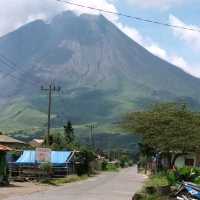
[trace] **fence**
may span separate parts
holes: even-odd
[[[47,172],[41,169],[39,165],[20,165],[16,165],[16,163],[9,163],[9,168],[8,166],[9,174],[9,180],[23,180],[27,179],[32,180],[36,179],[49,178],[61,178],[66,176],[71,175],[75,173],[75,170],[74,163],[68,163],[64,166],[53,166],[49,172]]]

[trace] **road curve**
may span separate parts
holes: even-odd
[[[144,182],[145,178],[137,173],[136,167],[133,167],[122,170],[118,173],[104,173],[96,177],[89,179],[85,181],[78,182],[59,187],[52,188],[51,190],[35,193],[28,195],[16,197],[9,198],[5,200],[131,200],[133,194],[141,188]]]

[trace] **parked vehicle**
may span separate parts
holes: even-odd
[[[200,200],[200,187],[198,185],[188,182],[182,182],[182,183],[178,189],[178,191],[175,195],[176,199],[181,200]]]

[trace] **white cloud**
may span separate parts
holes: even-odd
[[[71,2],[75,2],[77,4],[85,5],[91,7],[99,8],[100,9],[107,10],[113,12],[117,12],[117,9],[114,4],[109,2],[109,0],[100,0],[96,1],[92,0],[76,0],[74,1],[69,1]],[[74,11],[78,14],[88,13],[91,14],[102,14],[107,18],[111,21],[117,21],[119,19],[117,15],[115,15],[103,12],[103,13],[100,12],[100,11],[84,8],[76,6],[64,4],[65,6],[65,10],[70,10]]]
[[[137,6],[143,8],[158,8],[162,10],[164,9],[165,10],[175,6],[180,5],[185,2],[183,1],[185,0],[126,0],[128,3],[134,6]]]
[[[145,48],[151,53],[156,56],[168,62],[173,64],[178,67],[191,74],[196,75],[195,73],[192,73],[192,68],[189,67],[189,65],[186,60],[182,57],[175,54],[171,54],[166,51],[166,50],[162,48],[155,42],[147,38],[143,37],[139,31],[133,28],[127,27],[120,24],[118,24],[119,28],[124,32],[132,39],[134,40]],[[199,74],[200,76],[200,73]]]
[[[161,48],[158,44],[154,43],[153,42],[150,46],[146,46],[146,48],[148,51],[162,59],[163,59],[181,68],[187,71],[187,67],[188,65],[184,58],[181,57],[177,55],[168,53],[165,49]]]
[[[180,29],[173,29],[173,32],[176,37],[183,41],[187,43],[188,46],[194,50],[200,50],[200,32],[190,31],[188,29],[188,31]],[[189,28],[200,30],[200,27],[199,27],[195,25],[188,25],[186,24],[182,21],[173,15],[170,15],[169,19],[171,24],[177,26],[183,26]]]
[[[189,65],[185,59],[181,57],[176,55],[172,55],[171,58],[171,62],[175,65],[180,67],[186,71],[190,72],[189,71],[192,69],[189,69]]]
[[[62,3],[58,2],[55,0],[0,0],[0,36],[1,36],[13,30],[26,23],[37,19],[41,19],[46,20],[51,18],[57,14],[65,10],[72,10],[76,12],[78,14],[86,13],[93,14],[99,14],[99,12],[93,10],[80,8],[80,7],[69,5]],[[96,1],[92,0],[77,0],[73,2],[79,3],[85,5],[92,6],[116,12],[117,10],[114,5],[115,4],[110,3],[106,0],[100,0]],[[104,14],[106,17],[112,21],[114,21],[118,20],[118,17],[114,15],[108,14]]]
[[[143,42],[143,37],[138,30],[132,27],[127,26],[119,22],[117,22],[115,23],[118,28],[133,40],[138,43],[138,44],[143,45],[144,41]]]
[[[43,1],[37,0],[32,1],[24,0],[1,0],[0,3],[0,35],[6,34],[7,32],[12,31],[18,27],[32,20],[39,19],[47,19],[47,17],[51,17],[56,13],[62,10],[62,6],[56,5],[54,1],[48,0],[41,0]]]
[[[175,55],[171,55],[171,60],[172,64],[173,64],[181,68],[182,69],[186,72],[194,76],[199,78],[200,76],[200,65],[196,63],[197,64],[190,64],[183,58],[179,56]]]
[[[146,49],[152,53],[153,54],[165,60],[168,60],[168,56],[166,51],[158,46],[157,44],[151,44],[151,45],[146,47]]]
[[[132,39],[141,45],[145,48],[151,53],[156,56],[180,68],[186,72],[194,76],[199,77],[200,77],[200,69],[197,64],[195,65],[191,65],[182,57],[173,53],[173,54],[168,52],[164,49],[160,47],[157,43],[142,36],[142,34],[137,30],[131,27],[125,26],[119,23],[117,25],[120,29]]]
[[[173,53],[173,54],[168,52],[164,49],[159,46],[158,44],[154,43],[151,44],[146,46],[146,49],[153,54],[170,63],[173,64],[186,72],[194,76],[199,78],[200,76],[200,65],[196,63],[197,64],[191,64],[189,63],[182,57]]]

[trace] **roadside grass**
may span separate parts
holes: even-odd
[[[73,175],[72,175],[62,178],[48,179],[40,181],[41,184],[44,184],[56,186],[61,186],[65,184],[75,182],[82,181],[88,179],[88,176],[87,175],[81,176]]]
[[[166,176],[162,174],[158,174],[158,175],[151,176],[149,180],[147,181],[145,186],[148,187],[156,187],[154,188],[162,187],[170,185],[169,184],[168,180]]]
[[[141,200],[168,200],[169,198],[168,196],[162,195],[158,192],[158,190],[159,188],[168,186],[169,184],[167,177],[163,174],[157,174],[159,175],[154,175],[149,177],[149,178],[146,182],[141,192],[137,193],[140,195],[141,195]],[[146,191],[149,189],[154,190],[156,191],[150,192]]]
[[[178,186],[182,181],[186,181],[194,183],[198,185],[200,182],[200,172],[199,168],[183,167],[184,168],[180,168],[175,171],[170,170],[163,172],[161,172],[155,175],[150,176],[148,180],[147,180],[143,189],[140,193],[138,193],[142,198],[140,199],[149,200],[166,200],[172,198],[169,196],[173,196],[174,191],[176,191]]]
[[[151,195],[147,195],[141,200],[168,200],[168,197],[161,196],[158,194],[153,194]]]

